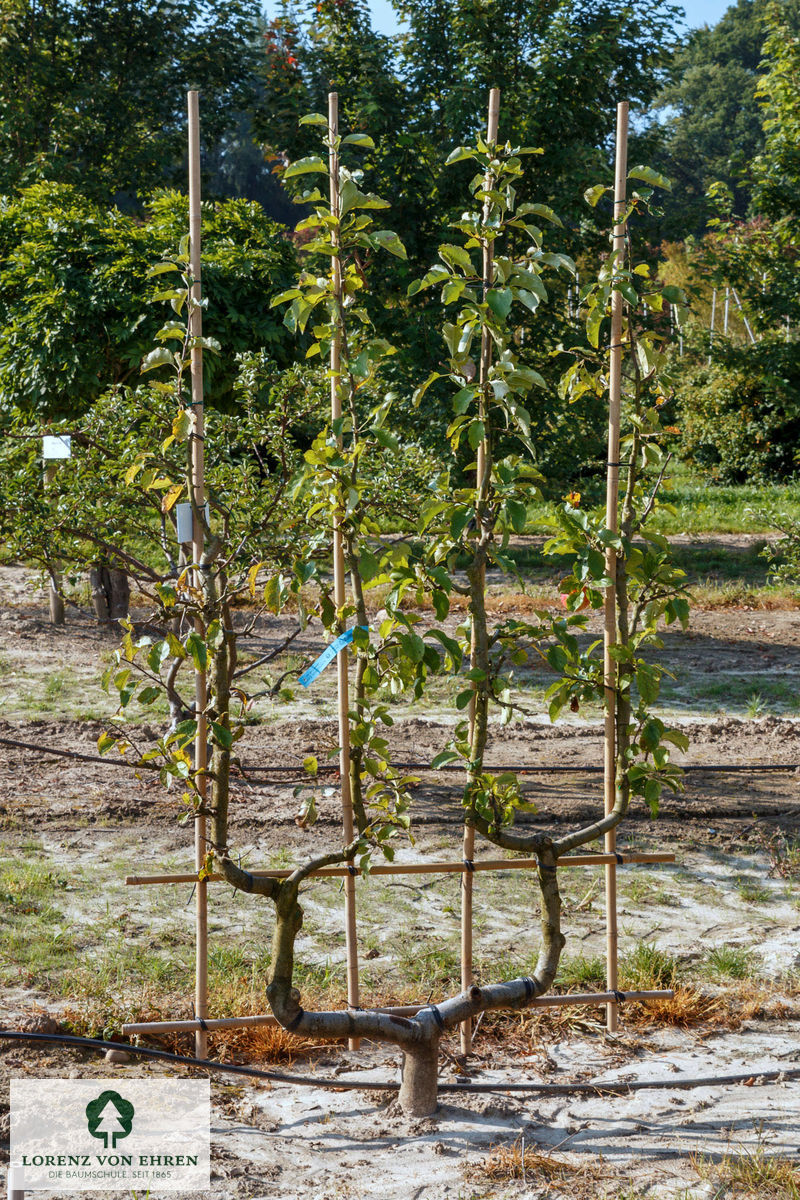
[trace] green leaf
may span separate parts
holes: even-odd
[[[451,266],[461,268],[465,274],[471,275],[475,273],[473,264],[469,254],[464,248],[456,245],[448,244],[439,245],[439,254],[442,259]]]
[[[185,648],[191,657],[196,670],[199,671],[205,671],[207,664],[207,649],[204,640],[197,631],[192,631],[185,640]]]
[[[485,436],[485,425],[483,421],[475,419],[470,423],[468,431],[468,438],[471,448],[475,451]]]
[[[351,145],[368,149],[375,149],[375,144],[372,138],[365,133],[354,133],[346,136],[342,139],[342,145]]]
[[[116,743],[116,738],[108,732],[103,732],[97,740],[97,747],[100,755],[105,755]]]
[[[463,146],[459,146],[454,149],[445,161],[445,166],[451,165],[463,161],[477,158],[475,150],[469,147]]]
[[[431,763],[431,768],[437,770],[446,765],[459,760],[460,756],[455,751],[442,751],[434,757]]]
[[[216,742],[224,749],[229,750],[232,745],[234,740],[232,731],[221,723],[211,721],[211,731]]]
[[[471,687],[461,692],[457,695],[455,703],[458,710],[463,710],[467,708],[473,697],[474,691]]]
[[[510,520],[512,527],[516,533],[521,534],[524,532],[527,518],[527,506],[521,501],[512,499],[508,499],[505,504],[506,511]]]
[[[511,309],[513,301],[513,294],[510,288],[505,288],[501,289],[492,289],[487,292],[487,302],[489,306],[498,318],[502,320],[506,319]]]
[[[328,118],[320,113],[311,113],[300,118],[299,123],[301,126],[306,125],[320,126],[328,128]]]
[[[377,230],[370,233],[370,239],[375,242],[383,249],[399,258],[405,260],[407,256],[405,248],[397,234],[392,231],[386,230]]]
[[[158,347],[148,353],[142,361],[140,371],[144,373],[164,365],[174,365],[175,360],[172,352],[166,347]]]
[[[658,187],[672,191],[672,186],[671,181],[665,176],[651,168],[643,165],[639,165],[629,170],[628,175],[628,179],[638,179],[654,187]]]
[[[311,156],[296,161],[289,165],[285,170],[283,174],[284,179],[292,178],[300,175],[313,173],[322,174],[327,174],[328,170],[327,164],[318,156]]]
[[[147,662],[149,666],[155,673],[159,673],[162,665],[170,654],[170,646],[166,639],[154,644],[148,653],[147,658]]]
[[[601,184],[598,184],[586,189],[584,193],[584,199],[591,207],[595,207],[604,194],[611,189]]]

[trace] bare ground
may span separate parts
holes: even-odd
[[[678,678],[670,706],[692,740],[686,764],[780,764],[792,768],[778,773],[688,773],[685,793],[665,800],[657,823],[639,809],[625,823],[621,845],[674,850],[675,866],[620,870],[622,952],[644,945],[677,957],[686,976],[726,1005],[688,1029],[630,1019],[616,1039],[603,1034],[599,1009],[577,1011],[567,1023],[545,1025],[479,1036],[469,1073],[477,1081],[563,1081],[618,1077],[666,1079],[752,1070],[754,1086],[671,1092],[665,1088],[615,1098],[450,1095],[433,1121],[409,1122],[380,1093],[213,1082],[214,1197],[409,1197],[670,1196],[718,1196],[726,1156],[800,1156],[799,1082],[758,1085],[759,1072],[800,1062],[797,980],[800,963],[800,890],[779,850],[800,835],[800,725],[787,710],[755,718],[725,711],[778,679],[793,695],[800,657],[800,612],[727,610],[695,612],[689,634],[667,633],[666,654]],[[176,801],[155,781],[103,763],[48,758],[38,751],[0,744],[0,860],[42,864],[58,880],[53,922],[74,945],[76,958],[102,974],[115,947],[123,956],[155,951],[186,957],[191,937],[190,888],[125,888],[125,873],[189,868],[191,832],[176,825]],[[43,620],[42,600],[22,571],[0,570],[0,738],[93,754],[110,708],[97,685],[99,661],[116,643],[83,618],[54,631]],[[320,822],[309,832],[294,824],[299,763],[311,751],[323,758],[334,737],[330,689],[281,711],[264,705],[239,747],[246,774],[235,786],[234,837],[251,864],[283,862],[338,837],[337,795],[320,798]],[[358,884],[365,985],[389,1002],[426,977],[420,966],[432,947],[445,959],[458,943],[458,882],[454,876],[406,887],[395,882]],[[537,940],[530,888],[519,871],[479,876],[476,896],[479,969],[489,974],[534,956]],[[492,762],[520,767],[596,767],[600,761],[600,728],[591,712],[552,729],[536,711],[524,724],[494,731]],[[458,776],[420,772],[413,820],[418,839],[400,857],[460,857]],[[0,949],[2,1025],[44,1009],[59,1019],[82,1002],[63,991],[56,968],[33,970],[8,940]],[[601,799],[597,775],[543,773],[522,776],[538,811],[525,819],[540,827],[561,827],[597,814]],[[603,952],[604,925],[596,875],[576,870],[564,888],[568,955],[590,958]],[[334,885],[309,890],[301,954],[320,970],[339,973],[343,948],[340,901]],[[112,1068],[93,1056],[0,1044],[1,1075],[144,1074],[165,1069],[137,1064]],[[442,748],[452,725],[435,705],[420,715],[401,708],[390,738],[395,758],[424,763]],[[269,940],[269,919],[216,893],[212,903],[211,943],[255,952]],[[328,1046],[309,1060],[320,1076],[396,1078],[397,1055],[378,1046],[353,1054]],[[711,950],[735,947],[753,954],[751,977],[723,987],[701,971]],[[128,1012],[134,1001],[118,981],[102,993]],[[320,644],[313,628],[293,650],[309,658]],[[189,1015],[189,998],[176,982],[174,1016]],[[444,1058],[443,1079],[461,1079],[463,1069]],[[782,1196],[768,1181],[752,1195]],[[523,1136],[528,1165],[519,1176]],[[269,770],[292,765],[297,774]]]

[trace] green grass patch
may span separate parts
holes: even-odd
[[[754,951],[749,948],[727,944],[723,944],[709,951],[705,956],[703,965],[705,972],[713,978],[722,979],[745,979],[751,977],[756,969],[757,957]]]

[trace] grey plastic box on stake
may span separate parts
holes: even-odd
[[[193,510],[190,502],[184,502],[176,505],[176,526],[177,540],[182,544],[193,542],[194,533],[193,526]],[[205,522],[210,525],[210,507],[207,501],[205,507]]]

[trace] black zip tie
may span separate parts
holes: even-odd
[[[359,874],[358,869],[351,863],[347,863],[347,869],[349,874],[354,877]]]
[[[540,861],[538,865],[538,869],[542,871],[547,871],[556,872],[558,868],[557,864],[547,864]]]
[[[301,1007],[296,1015],[291,1022],[284,1026],[287,1031],[291,1032],[295,1030],[304,1016],[304,1009]]]
[[[616,863],[619,865],[624,865],[624,856],[617,852],[613,852],[615,853]]]
[[[621,1004],[625,1002],[626,998],[625,994],[622,992],[614,989],[613,994],[617,1003]]]
[[[192,1009],[193,1019],[198,1022],[202,1030],[209,1032],[208,1027],[204,1019],[196,1013],[196,1010],[194,1004],[192,1004]]]
[[[462,860],[467,872],[471,874],[475,872],[475,866],[474,861],[470,859],[465,858]]]
[[[445,1024],[441,1014],[437,1006],[431,1003],[425,1006],[430,1009],[439,1028],[442,1032],[445,1028]]]
[[[523,977],[522,981],[525,988],[525,998],[527,1002],[536,996],[537,990],[536,982],[530,977]]]

